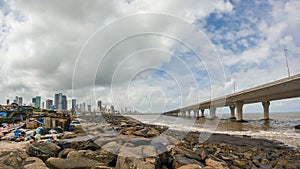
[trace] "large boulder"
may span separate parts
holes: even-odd
[[[115,168],[118,169],[141,169],[139,168],[146,169],[156,169],[161,168],[160,166],[160,162],[158,158],[134,158],[130,157],[118,156],[117,163]]]
[[[25,159],[25,164],[27,165],[24,165],[24,168],[27,169],[48,169],[48,168],[44,162],[40,159],[35,157],[27,157],[29,158]]]
[[[196,165],[204,167],[204,166],[205,165],[200,162],[194,159],[190,159],[180,154],[178,154],[174,156],[173,164],[173,168],[178,168],[182,166],[184,166],[190,164],[196,164]]]
[[[107,167],[107,166],[97,161],[82,157],[72,158],[65,159],[52,157],[48,159],[47,158],[46,165],[51,169],[84,169],[97,168],[95,167],[102,168]]]
[[[49,158],[52,157],[56,157],[58,154],[61,148],[55,144],[50,142],[44,142],[46,143],[40,142],[34,142],[30,144],[29,143],[25,145],[26,151],[26,153],[31,156],[37,157],[45,161]]]
[[[189,164],[182,166],[177,169],[201,169],[202,167],[200,165],[196,164]]]
[[[55,144],[59,146],[60,147],[62,148],[60,149],[64,149],[71,148],[71,142],[66,142],[68,141],[59,140],[61,141],[56,141]]]
[[[88,150],[80,150],[78,151],[81,156],[87,158],[98,161],[99,162],[106,164],[107,166],[111,166],[114,167],[116,165],[117,155],[108,151],[105,150],[105,149],[102,149],[94,151]]]
[[[205,160],[205,164],[208,166],[214,167],[216,169],[229,169],[229,168],[226,162],[222,161],[223,160],[218,160],[214,158],[208,158]]]
[[[58,158],[67,158],[68,154],[72,151],[75,151],[75,149],[65,148],[67,149],[65,149],[60,152],[59,151]]]
[[[71,143],[71,147],[70,148],[78,150],[92,150],[94,151],[100,148],[99,146],[92,141],[90,140],[86,141],[74,141]]]

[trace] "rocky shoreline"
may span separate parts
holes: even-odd
[[[103,115],[106,123],[101,125],[96,125],[92,123],[84,127],[88,139],[78,140],[57,140],[53,142],[36,141],[28,142],[24,149],[9,150],[0,152],[0,168],[9,169],[15,168],[26,169],[44,168],[57,169],[105,168],[128,169],[135,169],[139,168],[146,169],[172,168],[189,169],[203,168],[212,169],[264,168],[275,168],[279,169],[283,168],[300,168],[300,154],[299,150],[286,146],[281,143],[264,139],[259,139],[248,137],[234,136],[223,134],[213,134],[203,143],[199,143],[199,137],[200,133],[196,132],[185,133],[180,131],[169,130],[167,127],[154,125],[145,124],[131,118],[120,116],[113,116]]]

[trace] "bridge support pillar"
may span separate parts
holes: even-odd
[[[242,101],[238,101],[234,103],[236,104],[235,105],[237,109],[237,121],[242,122],[243,120],[243,102]]]
[[[266,101],[262,102],[262,103],[264,111],[264,120],[268,120],[269,118],[269,110],[270,102],[269,101]]]
[[[204,117],[204,113],[205,109],[201,109],[201,117]]]
[[[211,106],[209,110],[210,110],[209,118],[212,119],[214,119],[216,116],[216,107],[215,106]]]
[[[191,117],[191,112],[192,111],[188,110],[188,117]]]
[[[235,107],[236,106],[232,105],[228,108],[230,108],[231,116],[230,114],[230,119],[236,119],[235,114]]]
[[[199,117],[199,109],[195,109],[194,111],[196,119],[197,118]]]

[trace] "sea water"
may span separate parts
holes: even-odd
[[[205,131],[213,133],[224,133],[234,135],[245,135],[250,136],[256,138],[264,138],[272,140],[280,141],[287,145],[300,148],[300,130],[295,128],[295,126],[300,124],[300,113],[288,113],[270,113],[270,120],[262,120],[263,113],[243,113],[243,119],[248,121],[244,123],[236,122],[229,120],[229,114],[224,114],[218,115],[218,119],[210,120],[203,118],[196,119],[191,117],[177,117],[161,115],[157,114],[149,115],[128,115],[145,123],[168,126],[171,129],[186,131]]]

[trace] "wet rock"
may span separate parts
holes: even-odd
[[[199,165],[197,164],[187,164],[189,165],[185,165],[178,168],[179,169],[198,169],[203,168]]]
[[[218,161],[214,159],[210,158],[208,158],[205,160],[205,164],[208,166],[214,167],[216,169],[229,169],[229,168],[226,162],[222,161]]]
[[[265,165],[269,164],[269,161],[266,159],[262,159],[261,163]]]
[[[104,164],[100,163],[97,161],[81,157],[79,158],[70,158],[66,159],[58,158],[50,157],[52,158],[47,159],[46,164],[50,169],[89,169],[98,166],[105,166]]]
[[[252,156],[252,153],[248,152],[244,153],[243,155],[247,160],[251,160]]]
[[[199,161],[203,161],[202,157],[198,154],[197,153],[182,146],[177,146],[173,148],[173,150],[189,158],[194,159]]]
[[[26,149],[26,153],[31,156],[37,157],[43,160],[44,161],[51,157],[56,157],[58,154],[61,148],[55,144],[50,142],[44,142],[46,143],[38,142],[34,142],[31,144],[26,144],[25,149]]]
[[[173,164],[173,168],[178,168],[185,165],[192,164],[196,164],[200,166],[204,166],[205,165],[200,162],[194,159],[190,159],[180,154],[178,154],[174,156]]]
[[[207,151],[203,148],[199,148],[201,149],[196,149],[195,152],[200,156],[202,161],[204,161],[207,156]]]
[[[284,160],[280,160],[277,162],[277,166],[279,166],[286,167],[288,163],[288,161]]]
[[[137,136],[141,136],[146,137],[148,132],[150,131],[147,129],[141,129],[143,130],[139,130],[132,133]]]
[[[233,160],[233,163],[241,168],[245,168],[247,166],[247,162],[242,160]]]
[[[260,156],[255,155],[257,156],[252,156],[252,159],[255,160],[261,161],[262,159],[262,157]]]
[[[161,133],[159,131],[153,128],[149,128],[151,129],[147,132],[147,137],[152,137],[157,136]]]
[[[71,147],[70,148],[77,150],[92,150],[94,151],[100,148],[99,146],[92,141],[90,140],[86,141],[74,141],[71,143]]]

